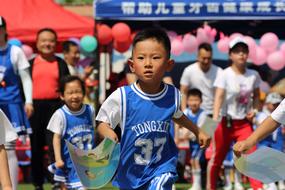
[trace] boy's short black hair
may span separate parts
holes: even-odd
[[[202,101],[202,93],[199,89],[195,88],[191,88],[193,89],[188,90],[187,97],[192,96],[198,96]]]
[[[67,41],[69,40],[65,41],[62,43],[63,51],[63,53],[68,53],[70,51],[70,47],[73,46],[79,47],[78,46],[75,42],[71,41]]]
[[[212,46],[208,43],[202,43],[198,46],[198,50],[204,49],[204,50],[212,52]]]
[[[39,36],[39,35],[44,32],[49,32],[54,34],[55,35],[55,39],[57,42],[57,34],[55,30],[51,28],[44,28],[40,29],[37,33],[36,38],[37,41]]]
[[[78,76],[72,75],[69,75],[65,76],[60,79],[59,90],[60,94],[62,94],[63,96],[65,89],[65,87],[67,83],[75,81],[79,81],[82,89],[83,95],[85,95],[85,85],[82,79],[81,80]]]
[[[154,39],[160,43],[162,43],[167,53],[167,57],[170,58],[171,45],[170,40],[167,34],[163,29],[159,28],[148,28],[143,30],[142,30],[138,32],[134,38],[132,45],[134,47],[139,42],[149,39]]]

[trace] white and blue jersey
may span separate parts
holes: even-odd
[[[141,91],[135,83],[130,86],[121,87],[114,92],[103,104],[97,116],[96,120],[110,123],[113,128],[119,123],[122,131],[120,160],[117,173],[112,184],[122,189],[160,189],[161,186],[154,187],[154,184],[160,185],[164,183],[170,183],[170,190],[177,177],[176,170],[177,156],[178,154],[176,146],[170,132],[172,117],[177,118],[181,117],[183,113],[179,110],[180,102],[180,93],[173,85],[163,84],[163,90],[156,94],[147,94]],[[157,179],[160,183],[155,183],[153,179]]]
[[[283,144],[284,140],[283,139],[282,128],[280,127],[278,127],[274,132],[262,140],[258,143],[258,147],[265,146],[273,148],[280,151],[283,151]],[[258,113],[256,117],[256,121],[259,125],[260,124],[270,115],[270,112],[268,110],[264,109],[263,111]],[[258,126],[256,125],[253,127],[257,128]],[[283,128],[283,125],[282,126]]]
[[[190,120],[196,125],[200,127],[201,127],[201,123],[203,123],[206,116],[206,112],[203,111],[203,109],[199,109],[197,113],[194,114],[189,108],[186,108],[184,112],[184,113],[189,119]],[[205,159],[205,150],[200,148],[200,147],[199,143],[195,140],[191,140],[189,146],[190,146],[191,158],[192,159],[198,160],[202,160]]]
[[[30,134],[32,131],[26,115],[24,109],[24,105],[22,99],[21,93],[20,78],[13,66],[12,60],[11,58],[13,53],[12,48],[16,48],[8,44],[7,48],[0,50],[0,80],[1,84],[0,85],[0,107],[9,119],[18,134]]]
[[[66,140],[78,148],[85,150],[89,150],[93,148],[95,144],[94,129],[94,108],[88,105],[84,105],[80,111],[75,113],[70,111],[66,105],[57,110],[51,120],[48,126],[48,129],[55,133],[60,133],[62,138],[61,143],[61,155],[64,162],[64,168],[60,169],[56,169],[54,177],[55,180],[65,182],[67,188],[78,188],[83,187],[76,172],[69,154],[67,146],[65,142]],[[57,119],[60,118],[62,127],[61,130],[55,129],[54,122],[53,120]]]

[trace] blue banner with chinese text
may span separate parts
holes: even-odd
[[[94,0],[94,17],[98,20],[110,19],[117,20],[254,20],[285,19],[285,0],[225,0],[227,1],[218,0],[165,0],[167,1],[157,0]]]

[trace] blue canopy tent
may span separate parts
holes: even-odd
[[[206,21],[214,28],[227,34],[238,32],[258,38],[263,34],[267,32],[274,32],[279,36],[284,38],[285,31],[282,27],[285,17],[285,0],[224,0],[166,0],[164,1],[158,0],[94,0],[94,17],[97,23],[103,22],[107,24],[112,25],[120,20],[130,25],[133,30],[136,30],[153,25],[163,27],[169,30],[173,30],[183,34],[196,29]],[[184,70],[180,68],[177,70]]]

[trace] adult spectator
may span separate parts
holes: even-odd
[[[33,84],[33,100],[35,112],[30,119],[30,122],[34,133],[31,136],[31,149],[32,153],[31,164],[33,184],[34,184],[36,190],[42,190],[47,171],[44,165],[44,146],[48,144],[49,150],[49,158],[52,162],[54,161],[52,139],[53,134],[46,129],[49,121],[52,115],[62,104],[58,92],[60,78],[69,74],[68,68],[66,62],[55,55],[57,40],[57,34],[52,28],[43,28],[38,31],[36,39],[36,43],[38,54],[35,58],[30,61],[31,65],[31,73]],[[57,184],[53,184],[53,189],[58,189]]]
[[[84,73],[79,73],[79,71],[77,65],[80,59],[80,52],[79,47],[75,42],[71,41],[64,41],[63,44],[63,51],[64,59],[67,64],[69,71],[70,74],[79,76],[81,79],[85,80],[92,72],[94,68],[95,67],[91,65],[85,66],[84,71]]]
[[[218,121],[220,115],[222,119],[218,125],[213,138],[213,153],[211,159],[208,164],[207,190],[215,190],[216,188],[217,177],[218,177],[221,165],[233,141],[238,141],[245,140],[253,131],[252,125],[251,123],[259,106],[259,87],[261,79],[258,73],[254,70],[248,69],[246,63],[249,53],[248,45],[240,38],[234,38],[229,45],[229,58],[232,63],[229,67],[222,71],[214,82],[216,89],[214,102],[213,119]],[[263,187],[260,181],[250,178],[250,182],[253,189],[256,190]],[[249,152],[255,151],[256,147],[253,147]]]
[[[222,70],[222,69],[212,64],[212,48],[210,44],[206,43],[201,43],[198,48],[198,53],[197,62],[190,65],[184,69],[180,82],[180,90],[182,94],[181,105],[181,109],[184,110],[186,109],[187,93],[190,88],[195,88],[199,89],[202,93],[202,97],[203,101],[201,107],[205,111],[207,115],[212,115],[214,96],[214,88],[213,84],[215,80],[218,75]]]
[[[25,56],[23,51],[18,47],[7,43],[7,39],[8,35],[7,33],[6,22],[4,18],[0,16],[0,107],[13,125],[15,129],[19,136],[24,135],[31,133],[30,125],[27,117],[31,116],[33,112],[32,95],[32,83],[31,78],[29,74],[29,69],[30,65]],[[10,172],[13,188],[15,190],[17,189],[18,179],[18,161],[16,155],[15,148],[16,144],[16,140],[5,144],[5,148],[7,151]],[[22,84],[25,98],[25,104],[22,99],[21,88]]]

